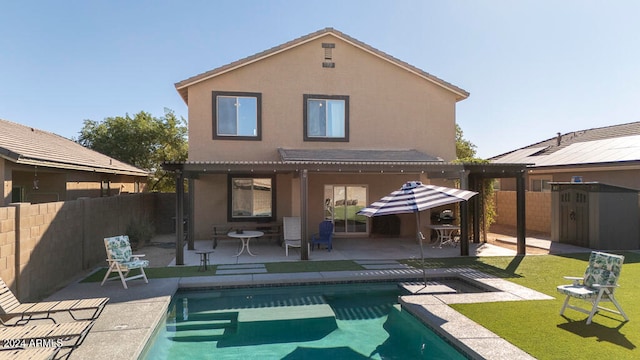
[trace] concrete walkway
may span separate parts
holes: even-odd
[[[137,359],[159,323],[164,319],[171,298],[178,288],[191,288],[232,285],[287,284],[342,281],[407,279],[421,277],[422,271],[406,267],[394,261],[398,259],[420,259],[420,248],[414,239],[352,239],[335,241],[333,251],[316,250],[311,253],[311,260],[357,260],[367,269],[359,271],[349,271],[273,274],[262,271],[254,271],[243,273],[219,273],[209,276],[150,280],[148,285],[138,279],[128,283],[129,289],[125,291],[119,281],[110,281],[101,287],[99,282],[89,283],[74,282],[46,300],[55,300],[109,296],[111,300],[82,345],[72,353],[71,359]],[[262,241],[250,244],[255,257],[245,254],[234,256],[239,249],[238,242],[224,241],[219,244],[212,259],[213,264],[239,265],[246,264],[244,269],[256,269],[264,267],[249,264],[262,264],[275,261],[299,261],[299,253],[295,249],[287,258],[282,248],[273,243]],[[470,244],[470,253],[474,256],[514,256],[515,251],[488,244]],[[449,247],[440,248],[431,244],[424,244],[423,249],[424,257],[435,258],[459,256],[459,248]],[[554,252],[590,251],[586,249],[556,245],[544,239],[527,239],[527,243],[536,243]],[[193,251],[185,251],[185,265],[199,265],[200,257]],[[211,241],[197,241],[195,249],[211,249]],[[514,241],[506,235],[504,241]],[[228,271],[234,267],[221,268]],[[515,358],[528,358],[519,356]]]

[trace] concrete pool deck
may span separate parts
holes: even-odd
[[[361,259],[365,270],[298,273],[242,273],[196,277],[160,279],[150,279],[148,285],[139,280],[128,282],[129,289],[125,290],[119,281],[106,282],[102,287],[99,282],[91,283],[74,282],[46,299],[53,300],[109,296],[111,300],[82,345],[72,353],[70,359],[138,359],[158,325],[164,319],[171,298],[179,288],[203,288],[215,286],[247,286],[271,284],[291,284],[356,281],[421,279],[422,270],[393,265],[393,258],[402,259],[416,258],[416,248],[408,240],[404,251],[398,251],[398,243],[393,244],[393,256],[382,247],[373,252],[368,245],[358,256],[350,259]],[[531,359],[532,357],[451,309],[447,304],[462,300],[467,295],[499,297],[501,301],[540,299],[546,295],[518,288],[516,284],[486,276],[475,276],[495,282],[499,280],[500,293],[462,294],[455,298],[428,295],[408,296],[402,298],[403,306],[427,323],[444,330],[444,336],[452,341],[456,339],[465,347],[477,354],[475,358],[494,359]],[[232,255],[238,248],[233,242],[228,250],[219,245],[214,259],[226,259],[228,265],[242,265],[244,261],[258,263],[281,260],[284,255],[283,249],[279,249],[273,258],[267,257],[266,248],[254,247],[260,255],[255,258],[243,255],[234,259],[220,255],[226,251]],[[512,256],[515,252],[486,244],[470,244],[470,253],[480,256]],[[459,255],[459,248],[435,248],[425,244],[425,257],[450,257]],[[356,250],[344,250],[340,254],[337,249],[330,253],[325,251],[313,251],[319,255],[333,254],[332,261]],[[198,266],[199,256],[185,251],[185,264]],[[583,248],[554,246],[558,252],[591,251]],[[476,298],[468,301],[495,301],[499,299]],[[196,249],[207,245],[196,243]],[[428,270],[434,274],[439,270]],[[290,255],[291,262],[296,258]]]

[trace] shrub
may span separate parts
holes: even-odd
[[[127,228],[127,234],[129,238],[132,248],[138,248],[143,246],[149,242],[155,233],[155,229],[153,224],[148,218],[144,217],[144,218],[138,220],[134,219],[130,222]]]

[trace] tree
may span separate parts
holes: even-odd
[[[456,135],[456,155],[458,160],[471,159],[475,158],[476,152],[476,146],[468,140],[464,139],[462,130],[458,124],[455,125]]]
[[[149,113],[142,111],[130,117],[128,113],[124,116],[110,117],[101,122],[90,120],[85,120],[78,141],[81,145],[150,172],[147,188],[151,191],[175,191],[175,178],[161,168],[161,163],[168,160],[175,161],[186,161],[188,148],[186,119],[182,118],[178,119],[172,110],[166,109],[164,116],[159,118],[152,117]]]
[[[480,194],[484,203],[483,211],[480,217],[482,236],[485,243],[487,240],[487,234],[490,227],[495,221],[496,213],[494,199],[494,185],[495,179],[484,179],[482,186],[482,194]],[[468,140],[464,139],[462,130],[458,124],[456,124],[456,154],[457,158],[456,162],[463,163],[472,163],[479,164],[488,163],[489,161],[475,157],[476,155],[476,146]]]

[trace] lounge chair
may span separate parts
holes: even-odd
[[[6,327],[0,327],[0,342],[5,345],[7,350],[13,348],[39,347],[52,348],[60,348],[64,353],[58,353],[56,358],[68,358],[73,350],[80,346],[89,332],[95,321],[78,321],[73,322],[54,324],[29,325]],[[3,351],[0,351],[0,358],[3,358]]]
[[[98,318],[110,298],[96,298],[41,302],[37,303],[21,303],[15,296],[11,290],[4,281],[0,278],[0,322],[6,326],[22,325],[32,320],[39,320],[46,319],[56,323],[55,319],[51,315],[55,313],[66,312],[76,321],[85,320],[94,320]],[[8,320],[12,319],[18,317],[17,321],[9,323]]]
[[[311,244],[312,250],[317,245],[319,249],[321,244],[326,245],[328,251],[332,251],[332,245],[333,231],[334,227],[332,222],[328,220],[324,220],[319,225],[319,233],[312,235],[312,240]]]
[[[108,277],[113,272],[117,272],[124,288],[128,289],[126,281],[143,278],[146,284],[149,282],[143,269],[149,265],[149,260],[141,260],[140,258],[146,256],[142,254],[134,255],[131,250],[129,239],[127,235],[119,236],[104,238],[105,245],[109,267],[101,284],[101,286],[108,280],[118,279],[118,277]],[[128,277],[129,272],[134,269],[140,269],[140,274]]]
[[[301,226],[299,217],[283,217],[283,236],[285,251],[286,256],[288,256],[288,251],[289,247],[293,247],[300,248],[302,243],[301,238]]]
[[[618,287],[617,283],[620,275],[622,265],[624,261],[624,256],[593,251],[590,256],[589,263],[587,268],[583,277],[573,277],[565,276],[564,279],[573,280],[573,284],[557,286],[557,291],[567,296],[559,314],[563,315],[566,307],[589,315],[586,322],[587,325],[591,323],[593,317],[598,310],[602,310],[614,313],[622,316],[627,321],[629,320],[614,296],[614,291]],[[571,297],[587,301],[591,303],[591,309],[585,309],[568,303]],[[601,301],[610,301],[617,309],[617,311],[600,305]]]

